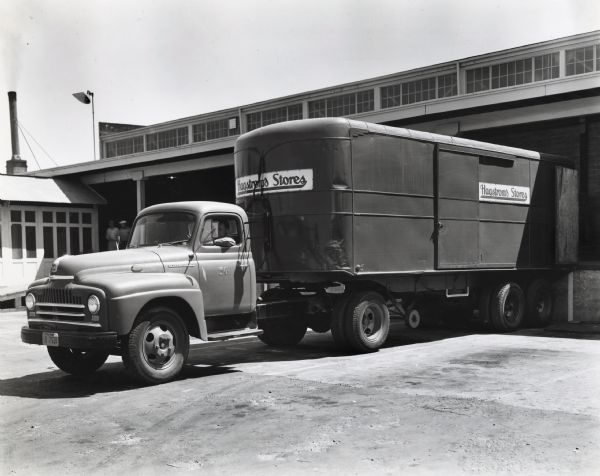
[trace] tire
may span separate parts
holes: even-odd
[[[312,329],[315,333],[325,333],[331,330],[331,320],[332,316],[331,313],[321,313],[317,315],[313,315],[308,322],[308,327]]]
[[[479,311],[479,319],[481,323],[485,326],[491,326],[491,297],[493,290],[494,290],[492,286],[487,286],[482,289],[479,299],[478,307]]]
[[[85,350],[57,347],[47,347],[48,353],[54,364],[60,369],[69,374],[80,377],[90,375],[102,366],[108,358],[109,353],[98,350]]]
[[[525,314],[525,294],[519,285],[515,283],[510,282],[499,285],[492,293],[490,306],[491,314],[490,316],[493,329],[500,332],[512,331],[518,329],[523,322]]]
[[[415,308],[410,310],[405,319],[405,323],[407,328],[415,330],[422,327],[423,321],[419,309]]]
[[[372,291],[360,291],[353,295],[348,302],[345,313],[344,325],[345,329],[345,336],[349,345],[354,351],[361,352],[371,352],[377,350],[384,344],[389,332],[390,322],[389,311],[383,298],[379,293]]]
[[[549,324],[551,320],[553,311],[553,297],[551,285],[546,280],[540,279],[536,279],[528,286],[526,296],[527,318],[530,323],[536,325],[545,326]]]
[[[261,341],[269,346],[279,348],[293,347],[301,341],[307,330],[307,326],[306,319],[300,313],[295,311],[291,318],[286,318],[266,319],[259,322],[259,328],[263,330],[263,334],[258,336]],[[294,290],[279,288],[272,288],[265,291],[261,296],[262,302],[268,302],[298,298],[300,296],[298,292]]]
[[[123,350],[123,361],[128,372],[139,381],[146,384],[158,384],[170,381],[178,375],[186,361],[189,349],[189,336],[186,328],[179,314],[167,307],[154,307],[142,312],[125,342]]]
[[[346,309],[350,298],[350,294],[345,294],[338,297],[335,302],[333,307],[331,325],[331,332],[335,345],[341,350],[349,350],[350,346],[346,335],[344,323]]]
[[[291,347],[297,345],[303,338],[307,330],[306,322],[300,318],[295,317],[291,318],[286,318],[270,319],[262,321],[259,326],[263,331],[263,334],[258,336],[261,341],[270,346],[279,348],[286,347]]]

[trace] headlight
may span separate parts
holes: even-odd
[[[87,301],[87,305],[88,309],[91,314],[97,314],[100,308],[100,302],[99,298],[95,295],[90,295]]]
[[[27,294],[25,298],[25,304],[27,309],[29,310],[33,310],[35,306],[36,302],[35,296],[31,293],[27,293]]]

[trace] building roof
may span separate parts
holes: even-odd
[[[106,200],[89,187],[78,182],[60,178],[42,178],[27,176],[0,174],[0,202],[24,202],[89,205],[100,204],[106,204]]]

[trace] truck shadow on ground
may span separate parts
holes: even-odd
[[[268,347],[256,338],[244,338],[225,342],[205,343],[196,340],[192,340],[187,364],[176,381],[162,385],[170,385],[186,380],[192,380],[238,372],[235,366],[240,364],[314,360],[330,358],[336,358],[354,355],[336,347],[329,332],[322,334],[309,332],[297,347],[283,349]],[[76,378],[52,367],[47,371],[4,380],[0,380],[0,395],[40,399],[69,398],[82,398],[98,394],[126,391],[133,391],[147,387],[136,383],[129,375],[121,362],[109,362],[87,378]],[[491,332],[470,325],[442,326],[413,330],[407,329],[403,322],[393,321],[391,327],[389,336],[383,348],[392,348],[480,334],[491,334]],[[544,329],[524,329],[508,335],[518,335],[567,338],[600,339],[600,335],[554,333]]]
[[[104,365],[92,375],[82,378],[71,376],[59,370],[52,370],[45,372],[31,374],[16,378],[0,380],[0,395],[17,397],[41,399],[70,398],[83,398],[98,394],[117,392],[130,391],[146,387],[145,385],[137,384],[126,371],[122,363],[118,362],[113,362]],[[176,381],[201,378],[237,372],[234,368],[209,366],[204,367],[186,366]]]

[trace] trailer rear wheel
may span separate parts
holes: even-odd
[[[499,285],[493,292],[491,298],[491,322],[494,329],[501,332],[515,330],[519,328],[523,321],[525,313],[525,294],[518,284],[511,282]]]
[[[550,284],[546,280],[540,279],[536,279],[528,286],[526,295],[527,309],[527,319],[533,324],[545,326],[550,322],[553,310],[553,297]]]
[[[371,291],[362,291],[353,295],[348,302],[345,314],[345,335],[349,345],[354,350],[360,352],[366,352],[375,351],[383,345],[388,335],[390,322],[389,311],[383,298],[379,293]]]

